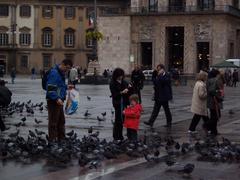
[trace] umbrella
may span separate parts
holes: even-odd
[[[224,61],[221,62],[213,65],[210,67],[217,68],[239,68],[239,67],[235,65],[230,62]]]

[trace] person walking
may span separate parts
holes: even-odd
[[[189,128],[189,133],[192,134],[196,133],[195,129],[199,122],[201,118],[204,120],[203,128],[206,129],[206,125],[209,120],[208,116],[207,101],[207,92],[206,83],[208,75],[206,72],[202,71],[197,75],[195,86],[194,86],[192,99],[191,112],[194,114]]]
[[[141,90],[143,89],[145,77],[140,67],[141,66],[135,65],[135,69],[132,72],[131,77],[131,81],[133,88],[133,93],[138,95],[139,97],[139,101],[140,105],[142,103],[141,94]]]
[[[65,83],[65,74],[71,69],[72,65],[72,61],[68,59],[65,59],[58,65],[51,69],[47,76],[46,89],[47,90],[46,95],[48,110],[48,130],[49,140],[52,141],[59,141],[64,139],[65,137],[65,119],[63,107],[63,103],[66,97],[66,94],[67,86]]]
[[[12,84],[16,83],[15,82],[16,74],[16,72],[15,68],[12,68],[11,71],[11,75],[10,73]]]
[[[159,67],[158,75],[157,76],[154,80],[154,87],[155,91],[154,96],[154,101],[155,101],[153,110],[150,118],[149,121],[145,121],[144,124],[152,127],[159,113],[161,107],[163,106],[165,113],[166,118],[167,120],[167,124],[164,126],[171,129],[172,117],[169,107],[169,101],[172,100],[172,93],[171,80],[170,76],[165,70],[165,66],[162,64],[160,64]]]
[[[75,86],[78,82],[78,72],[76,68],[74,67],[72,67],[69,73],[69,83]]]
[[[207,94],[208,92],[207,103],[208,108],[210,111],[210,119],[208,124],[208,128],[211,134],[215,136],[218,135],[217,124],[221,116],[221,110],[223,99],[222,93],[221,90],[221,84],[219,83],[218,76],[220,73],[218,70],[214,69],[209,73],[209,78],[207,82]]]
[[[124,127],[127,128],[127,136],[130,141],[132,141],[136,142],[138,139],[137,130],[138,132],[140,120],[142,109],[142,107],[140,103],[139,102],[139,96],[136,94],[134,94],[129,97],[130,102],[130,106],[124,109],[123,113],[125,117],[124,122]]]
[[[34,67],[31,69],[31,78],[32,80],[36,79],[36,71]]]
[[[233,84],[232,85],[233,87],[237,87],[237,83],[239,79],[237,70],[235,69],[232,76],[233,80]]]
[[[110,90],[112,99],[112,103],[115,110],[115,120],[113,130],[113,136],[114,140],[124,140],[122,132],[123,130],[123,119],[124,121],[123,112],[124,108],[126,108],[129,103],[129,98],[131,85],[128,84],[124,79],[125,74],[123,69],[120,68],[116,68],[113,72],[112,78],[110,84]]]

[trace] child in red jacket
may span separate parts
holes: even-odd
[[[139,105],[139,99],[138,95],[134,94],[132,95],[131,95],[129,99],[130,101],[130,106],[127,107],[123,112],[124,116],[125,114],[124,127],[127,128],[127,136],[130,141],[137,141],[137,132],[139,128],[140,118],[142,110],[142,107],[140,103]]]

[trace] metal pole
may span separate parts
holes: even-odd
[[[97,0],[94,0],[94,31],[96,31],[97,27]],[[97,60],[97,41],[95,38],[94,42],[93,53],[95,60]]]

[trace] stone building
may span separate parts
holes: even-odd
[[[141,65],[146,69],[153,69],[157,64],[162,63],[166,65],[169,70],[173,69],[177,69],[186,74],[192,74],[197,72],[201,69],[206,69],[211,65],[230,58],[240,58],[240,19],[239,0],[131,0],[130,7],[126,7],[114,13],[104,12],[102,13],[98,23],[99,29],[104,35],[104,40],[99,43],[99,60],[103,70],[108,67],[123,67],[129,73],[134,63]]]
[[[88,62],[92,57],[92,52],[93,42],[86,39],[86,32],[93,30],[92,20],[94,11],[94,6],[93,1],[85,0],[4,0],[0,0],[0,65],[4,65],[8,71],[14,67],[18,73],[29,73],[32,67],[36,67],[37,73],[41,69],[48,69],[56,63],[60,62],[63,58],[69,58],[73,60],[75,65],[83,68],[87,67]],[[115,9],[126,7],[126,0],[119,1],[107,0],[97,0],[98,13],[99,12],[110,8],[111,11]]]

